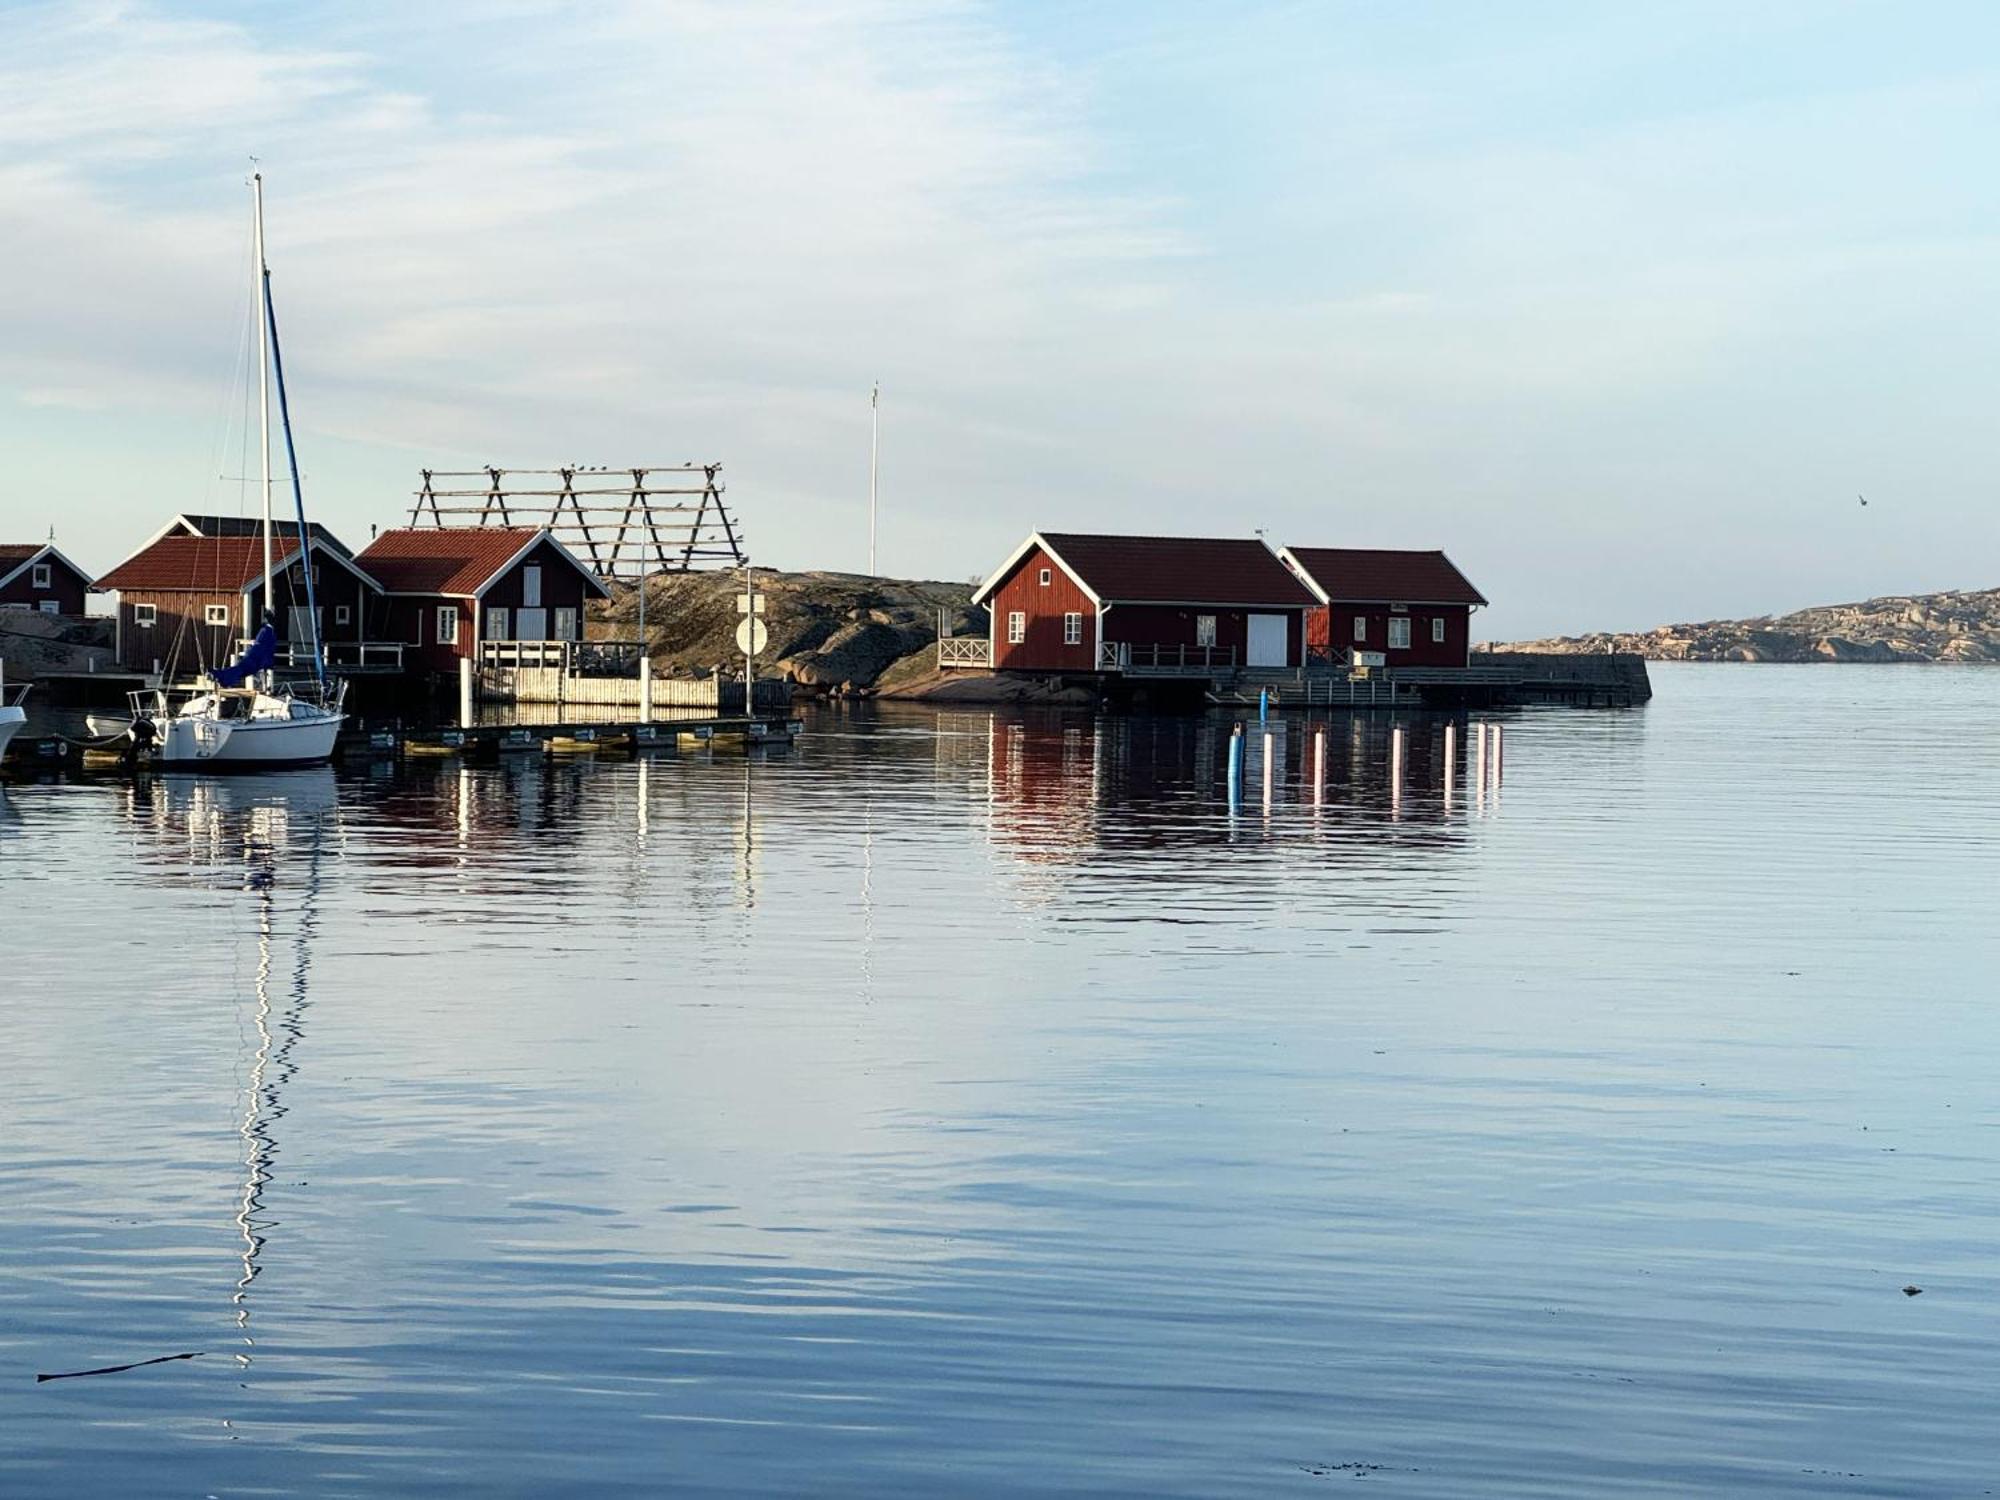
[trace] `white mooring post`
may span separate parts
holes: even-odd
[[[642,723],[650,723],[652,719],[652,670],[649,653],[642,642],[642,653],[639,664],[639,718]]]
[[[460,656],[459,661],[459,727],[471,729],[474,721],[474,665],[470,656]]]

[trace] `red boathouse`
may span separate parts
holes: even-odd
[[[1304,661],[1307,615],[1319,602],[1315,595],[1259,540],[1036,532],[972,596],[991,613],[988,663],[994,670],[1082,674],[1136,671],[1201,675],[1239,668],[1298,668]]]
[[[1313,591],[1318,603],[1308,616],[1308,644],[1312,652],[1335,662],[1352,661],[1355,653],[1379,653],[1385,667],[1467,667],[1470,659],[1470,614],[1487,601],[1442,551],[1289,547],[1279,553],[1285,564]]]
[[[0,544],[0,609],[15,609],[78,617],[85,613],[85,596],[91,577],[59,552],[52,543]]]
[[[356,558],[382,585],[386,615],[381,635],[404,643],[406,665],[454,674],[461,656],[479,661],[484,645],[507,641],[572,642],[584,639],[584,606],[589,599],[609,597],[604,584],[544,528],[461,526],[396,528],[380,533]]]

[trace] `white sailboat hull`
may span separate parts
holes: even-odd
[[[25,723],[25,708],[15,707],[0,707],[0,758],[4,758],[11,741]]]
[[[330,760],[345,715],[314,715],[310,717],[229,720],[200,717],[181,717],[161,721],[157,759],[163,767],[186,769],[251,769],[316,764]]]

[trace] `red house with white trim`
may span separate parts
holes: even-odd
[[[1304,660],[1307,615],[1320,601],[1271,550],[1258,540],[1035,532],[972,595],[991,615],[988,663],[994,670],[1082,674],[1136,671],[1201,675],[1243,667],[1297,668]]]
[[[1379,653],[1386,667],[1467,667],[1470,657],[1470,614],[1488,602],[1443,551],[1286,547],[1278,555],[1319,601],[1307,618],[1309,649],[1334,661],[1352,661],[1354,653]]]
[[[145,671],[157,665],[169,679],[188,677],[226,663],[237,654],[239,643],[255,636],[264,614],[262,539],[250,529],[217,536],[190,529],[185,518],[178,518],[147,544],[94,582],[93,589],[116,594],[116,658],[123,667]],[[365,643],[368,617],[381,590],[332,536],[314,528],[309,538],[320,639],[330,653]],[[282,651],[299,648],[312,635],[305,576],[294,527],[273,537],[275,622]]]
[[[398,528],[379,533],[355,560],[382,584],[384,617],[377,635],[404,644],[406,665],[444,673],[456,672],[459,658],[479,659],[482,644],[497,641],[581,641],[584,636],[584,609],[588,599],[609,597],[605,584],[544,528],[467,526]]]
[[[21,609],[50,614],[78,616],[85,614],[85,598],[91,576],[76,566],[51,543],[0,544],[0,609]]]

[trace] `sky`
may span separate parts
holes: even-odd
[[[405,518],[421,469],[720,461],[756,562],[783,567],[866,567],[870,383],[881,382],[880,571],[900,576],[980,577],[1032,528],[1235,535],[1297,544],[1444,547],[1492,600],[1475,633],[1495,639],[1761,613],[1891,592],[2000,585],[1990,433],[2000,394],[1999,8],[1981,3],[1406,4],[889,0],[345,4],[0,4],[0,541],[47,536],[89,570],[107,569],[177,511],[254,509],[243,440],[250,158],[266,173],[270,259],[309,508],[351,542]]]

